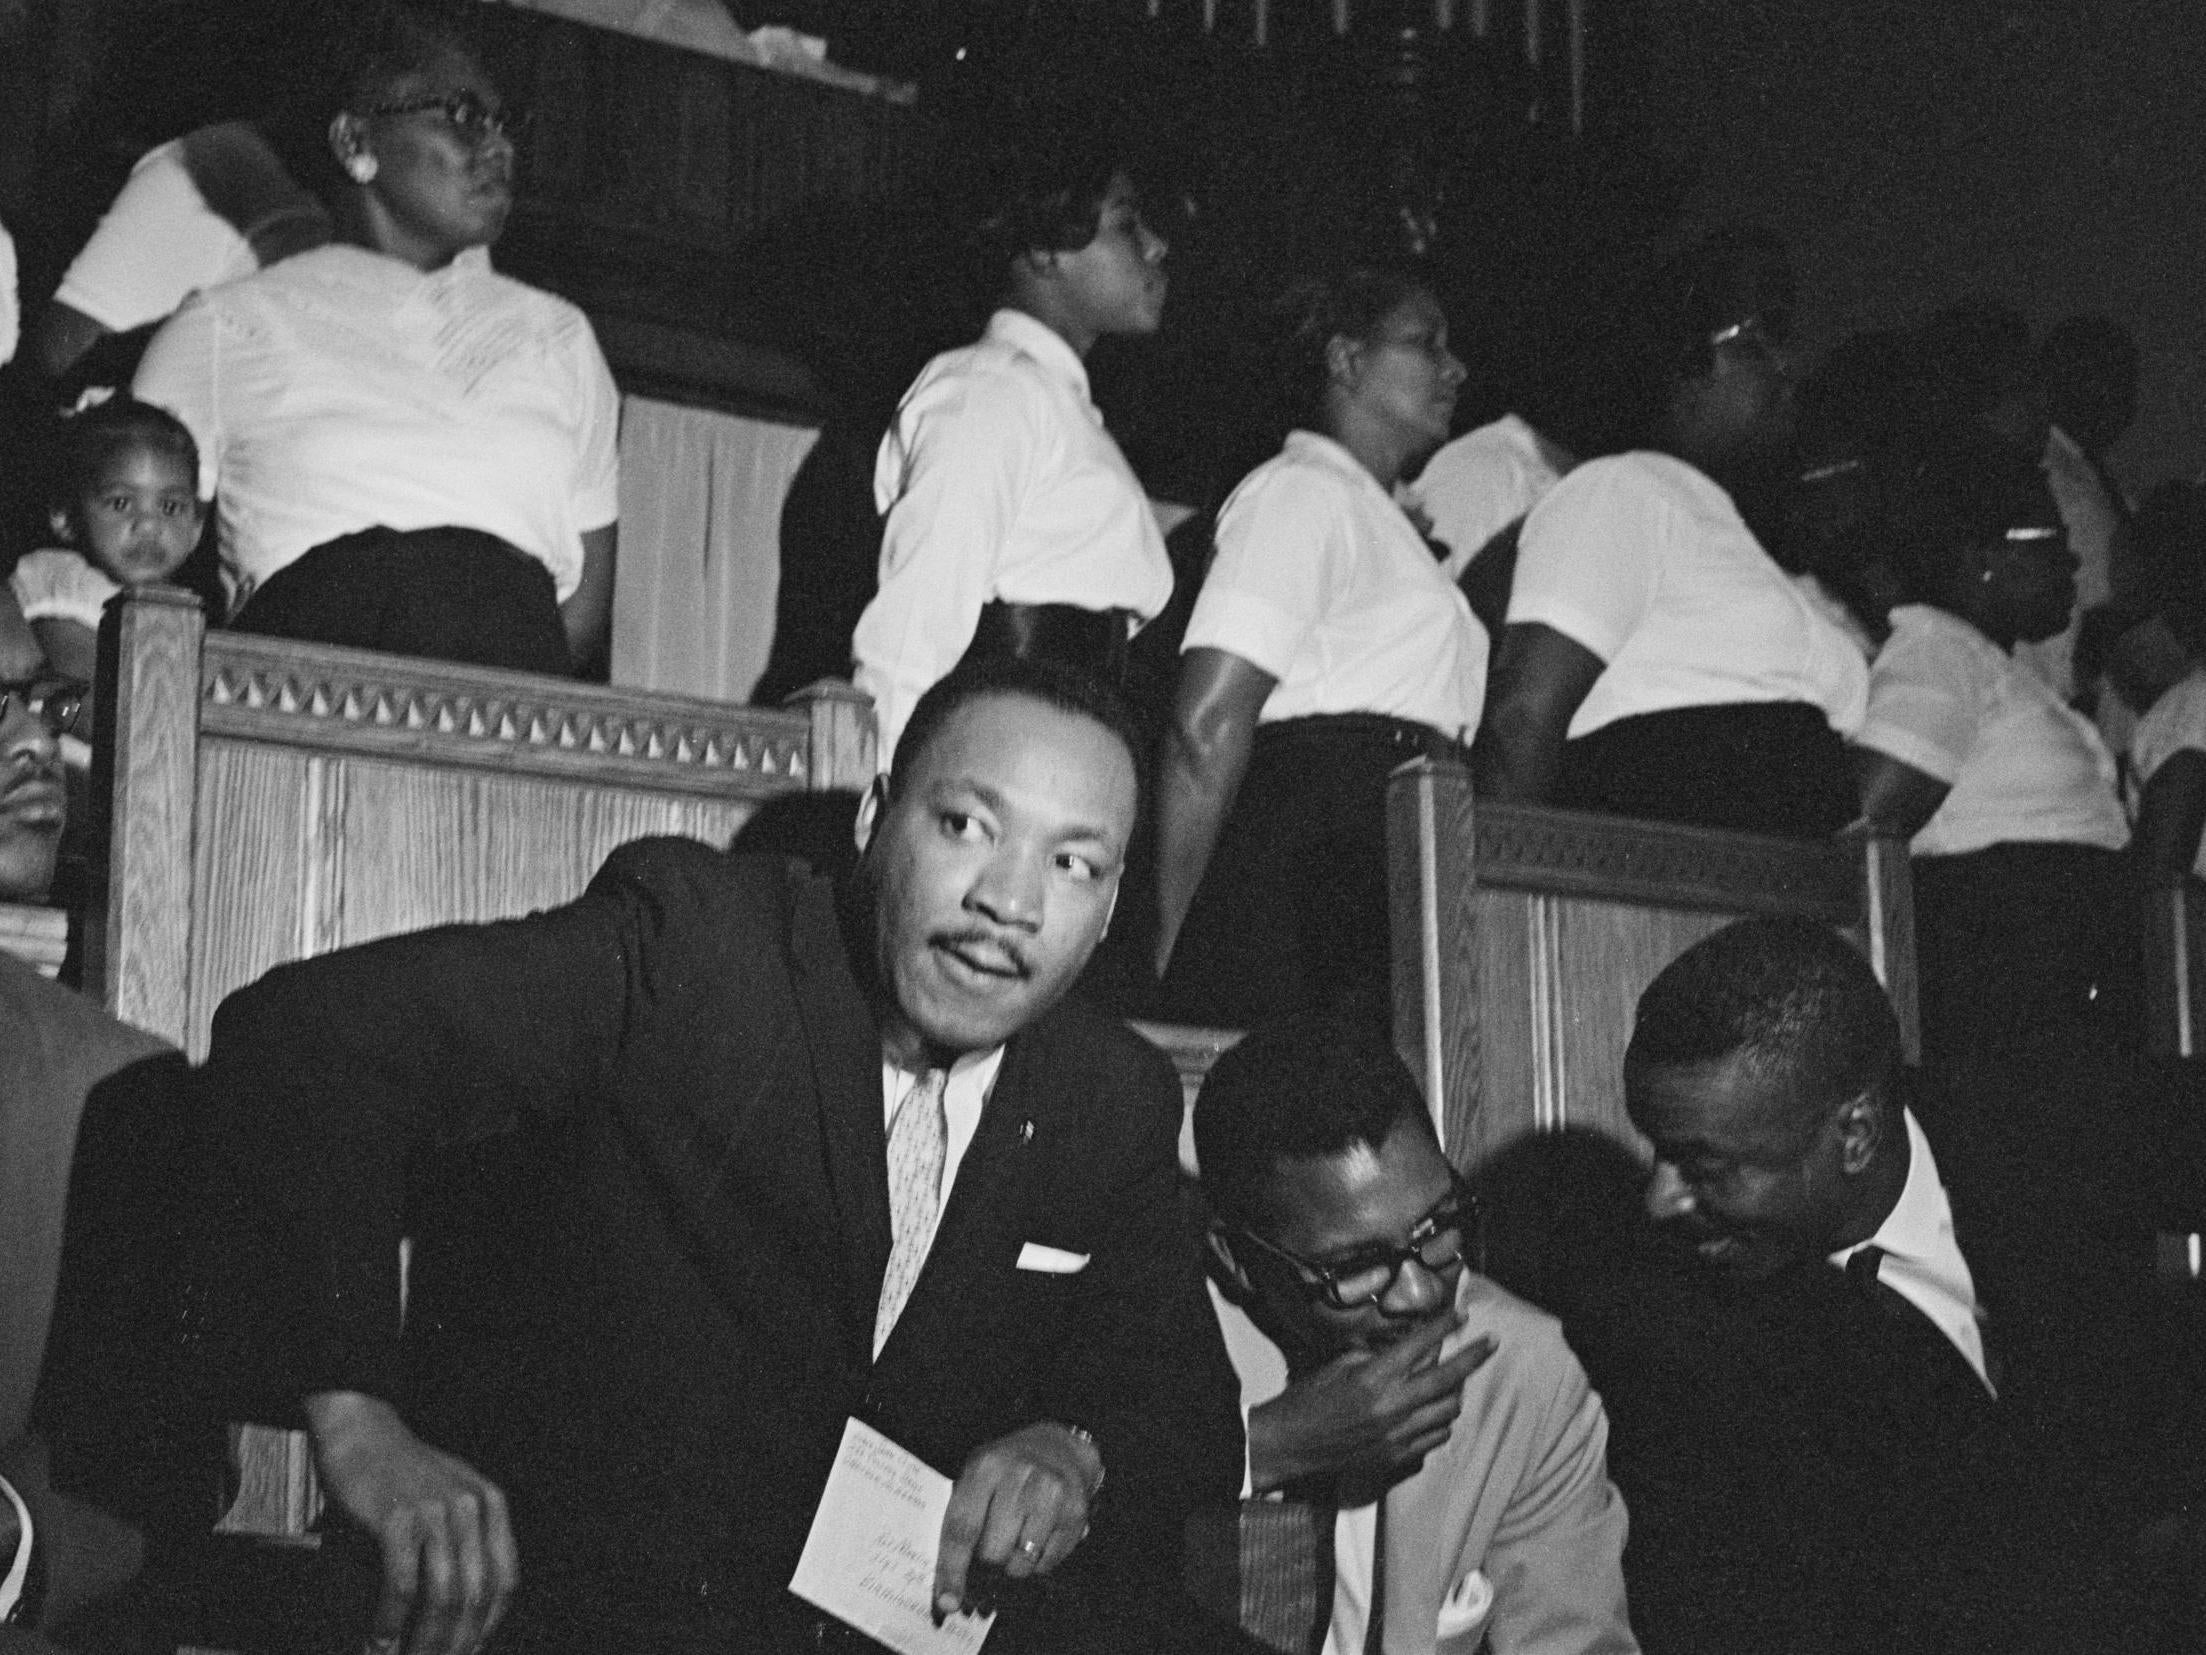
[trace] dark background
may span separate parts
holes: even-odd
[[[1745,215],[1782,229],[1799,255],[1810,342],[1826,343],[1859,326],[1905,322],[1967,291],[2003,296],[2040,324],[2085,308],[2130,319],[2145,349],[2144,411],[2114,460],[2133,489],[2206,464],[2206,312],[2197,301],[2206,227],[2206,6],[2176,0],[1589,0],[1588,132],[1572,138],[1552,73],[1543,83],[1521,69],[1521,5],[1492,0],[1493,42],[1428,34],[1410,96],[1379,25],[1430,8],[1358,3],[1359,40],[1333,42],[1324,0],[1274,0],[1271,49],[1248,48],[1248,0],[1224,0],[1216,39],[1199,34],[1199,0],[1164,0],[1154,24],[1140,0],[738,0],[746,23],[780,17],[829,36],[837,60],[918,79],[924,108],[952,125],[1023,106],[1098,107],[1144,138],[1193,216],[1174,220],[1179,295],[1164,347],[1137,373],[1104,359],[1136,444],[1181,448],[1173,433],[1248,389],[1230,337],[1292,268],[1346,239],[1384,239],[1406,122],[1424,181],[1441,195],[1435,244],[1477,380],[1465,418],[1514,399],[1566,424],[1600,409],[1571,358],[1599,333],[1605,292],[1682,226]],[[136,151],[227,104],[280,91],[334,0],[0,0],[0,211],[23,243],[33,300]],[[786,275],[787,294],[760,294],[761,331],[821,287]],[[963,327],[930,301],[900,359]]]

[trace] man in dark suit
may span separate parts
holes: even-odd
[[[670,1651],[868,1646],[786,1592],[847,1418],[860,1418],[956,1479],[936,1576],[938,1611],[1005,1597],[990,1649],[1150,1648],[1175,1614],[1185,1510],[1233,1494],[1242,1466],[1234,1387],[1176,1202],[1179,1088],[1165,1059],[1132,1034],[1060,999],[1107,926],[1137,805],[1137,768],[1116,698],[1055,667],[1008,661],[960,670],[928,694],[859,814],[859,875],[839,891],[800,866],[656,839],[618,850],[578,902],[528,919],[400,937],[276,971],[218,1013],[208,1071],[217,1164],[242,1168],[239,1218],[268,1226],[286,1321],[281,1384],[304,1408],[333,1500],[381,1540],[377,1647],[464,1653],[495,1628],[525,1567],[501,1648]],[[506,1278],[519,1301],[480,1370],[461,1375],[458,1436],[433,1447],[408,1416],[398,1248],[414,1201],[483,1138],[527,1145]],[[466,1406],[477,1379],[497,1403]]]
[[[2064,1476],[1999,1392],[2007,1382],[1928,1138],[1904,1103],[1898,1025],[1861,956],[1826,927],[1756,919],[1725,929],[1679,956],[1644,993],[1624,1066],[1628,1109],[1655,1152],[1645,1199],[1658,1244],[1626,1271],[1598,1274],[1563,1318],[1613,1421],[1609,1463],[1633,1513],[1626,1568],[1635,1625],[1648,1652],[2002,1651],[2143,1648],[2104,1572],[2111,1536],[2076,1521],[2097,1497]]]

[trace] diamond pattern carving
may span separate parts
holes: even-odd
[[[670,709],[665,698],[583,685],[547,685],[539,692],[515,675],[484,673],[471,684],[472,670],[396,661],[348,672],[320,650],[311,673],[275,658],[259,640],[209,638],[201,673],[202,721],[211,734],[363,749],[398,744],[417,752],[422,741],[447,750],[453,761],[511,764],[537,756],[570,772],[586,754],[611,761],[617,768],[689,771],[703,790],[716,791],[742,777],[768,793],[804,786],[809,760],[810,726],[804,715],[688,702]]]

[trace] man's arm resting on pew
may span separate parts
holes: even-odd
[[[420,1441],[386,1402],[357,1392],[323,1392],[304,1401],[318,1467],[331,1496],[379,1542],[384,1577],[368,1635],[372,1655],[469,1655],[494,1633],[519,1578],[518,1556],[502,1491],[467,1464]]]
[[[416,1439],[387,1401],[400,1384],[398,1251],[410,1179],[443,1149],[513,1125],[523,1113],[565,1114],[596,1088],[616,1053],[651,935],[670,926],[707,924],[684,886],[721,859],[704,846],[648,842],[618,850],[578,902],[527,919],[414,933],[282,968],[223,1004],[202,1081],[209,1099],[210,1161],[229,1181],[218,1210],[233,1211],[301,1284],[245,1311],[271,1331],[289,1395],[303,1394],[319,1469],[340,1506],[380,1539],[386,1576],[374,1623],[377,1655],[460,1655],[485,1637],[518,1576],[502,1495],[469,1467]]]

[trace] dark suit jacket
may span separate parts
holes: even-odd
[[[915,1290],[877,1364],[870,1333],[890,1242],[878,1031],[848,960],[830,888],[796,866],[662,839],[623,847],[574,905],[519,921],[427,931],[281,969],[223,1005],[207,1070],[218,1167],[245,1169],[225,1208],[236,1237],[269,1215],[254,1296],[289,1307],[289,1335],[261,1364],[284,1396],[342,1387],[400,1399],[426,1435],[470,1456],[512,1496],[525,1573],[511,1634],[519,1647],[758,1647],[800,1607],[785,1591],[846,1416],[859,1415],[952,1476],[975,1447],[1037,1419],[1079,1423],[1097,1435],[1109,1477],[1091,1537],[1038,1601],[1007,1609],[990,1648],[1143,1647],[1149,1610],[1172,1607],[1184,1510],[1233,1495],[1242,1468],[1235,1388],[1175,1205],[1179,1088],[1165,1059],[1119,1026],[1064,1005],[1013,1038]],[[426,1234],[407,1331],[437,1347],[433,1375],[401,1349],[396,1258],[409,1226]],[[1017,1270],[1027,1241],[1092,1256],[1076,1276]],[[471,1295],[482,1337],[445,1313],[447,1279],[488,1272]],[[454,1224],[434,1210],[456,1181],[474,1210]],[[501,1239],[486,1249],[439,1244],[453,1234]]]
[[[1996,1403],[1933,1323],[1892,1295],[1863,1293],[1843,1272],[1816,1261],[1765,1284],[1726,1283],[1693,1266],[1645,1257],[1587,1291],[1565,1317],[1567,1332],[1611,1414],[1610,1468],[1632,1515],[1625,1568],[1634,1624],[1649,1655],[1784,1651],[1791,1655],[1947,1655],[2138,1648],[2126,1603],[2109,1592],[2089,1549],[2106,1538],[2074,1533],[2067,1491],[2049,1476],[2049,1459],[2004,1399]]]

